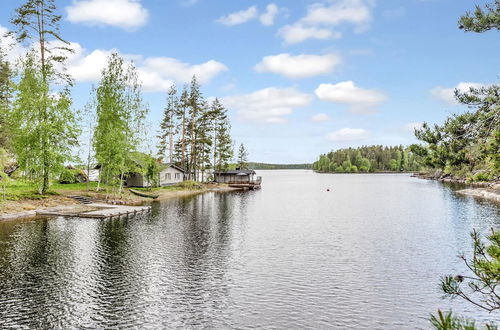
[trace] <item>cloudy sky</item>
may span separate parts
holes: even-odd
[[[230,111],[236,143],[244,143],[250,151],[250,160],[280,163],[313,162],[320,153],[341,147],[374,144],[413,144],[413,128],[424,122],[439,123],[450,114],[466,110],[453,102],[453,89],[498,83],[498,56],[500,49],[497,32],[466,34],[457,28],[457,18],[476,4],[483,5],[485,0],[257,0],[76,0],[68,1],[58,0],[58,5],[63,18],[61,29],[63,37],[71,42],[76,51],[67,64],[77,83],[74,92],[75,108],[83,107],[88,98],[91,85],[96,82],[110,52],[116,51],[136,63],[143,84],[144,96],[150,107],[150,134],[154,136],[164,107],[166,90],[173,83],[181,87],[195,73],[203,85],[203,92],[206,97],[219,97]],[[20,0],[3,0],[0,15],[0,33],[10,29],[9,18],[14,8],[22,4]]]

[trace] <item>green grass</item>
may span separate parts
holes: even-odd
[[[67,191],[76,190],[74,191],[82,190],[86,190],[87,188],[87,183],[77,183],[69,184],[53,183],[50,188],[52,190],[63,190]],[[89,184],[89,188],[94,191],[97,189],[98,183],[96,182],[90,182]],[[102,184],[101,186],[103,188],[104,188]]]
[[[60,195],[60,193],[66,194],[72,191],[87,191],[87,183],[62,184],[57,182],[53,182],[50,187],[50,190],[44,195],[40,195],[37,190],[37,187],[32,183],[27,181],[10,179],[5,187],[6,197],[7,200],[41,200],[53,195]],[[201,189],[203,185],[197,182],[191,181],[185,181],[174,185],[152,188],[132,188],[139,191],[150,192],[170,191],[191,190]],[[98,185],[97,181],[89,183],[90,192],[95,192]],[[4,193],[2,187],[0,184],[0,194]],[[106,189],[105,185],[101,184],[100,189]],[[124,191],[127,192],[126,188]]]

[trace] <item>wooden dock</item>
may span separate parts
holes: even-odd
[[[90,210],[80,211],[69,208],[59,208],[49,209],[37,211],[37,215],[56,216],[78,217],[87,218],[102,218],[100,219],[134,215],[150,211],[151,206],[137,206],[119,205],[115,205],[100,203],[93,203],[91,204],[87,204]]]

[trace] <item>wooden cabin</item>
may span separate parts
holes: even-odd
[[[163,164],[159,173],[159,178],[158,182],[160,186],[167,186],[176,184],[184,181],[184,170],[176,165],[170,164]],[[126,187],[151,187],[151,182],[149,182],[145,176],[139,173],[130,173],[126,179]]]
[[[162,169],[159,174],[160,178],[159,179],[159,185],[162,186],[167,186],[179,183],[183,181],[184,181],[185,171],[181,168],[177,166],[172,164],[168,164],[163,168]]]
[[[253,170],[231,170],[229,171],[218,171],[214,172],[214,181],[218,183],[223,183],[227,184],[231,187],[247,188],[251,189],[260,188],[261,182],[262,180],[260,176],[256,176],[256,172]]]

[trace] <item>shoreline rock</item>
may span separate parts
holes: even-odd
[[[496,181],[488,182],[477,182],[467,183],[466,179],[460,178],[456,178],[448,174],[444,174],[442,171],[438,170],[434,174],[424,173],[414,173],[413,177],[428,180],[433,180],[445,183],[454,183],[463,184],[469,186],[469,188],[458,190],[455,192],[462,195],[475,197],[495,202],[500,204],[500,182]]]

